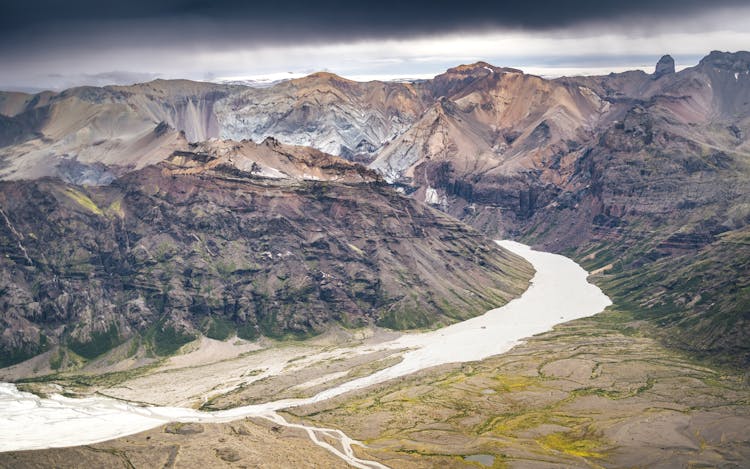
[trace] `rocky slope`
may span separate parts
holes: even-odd
[[[477,176],[494,181],[528,170],[562,152],[567,152],[589,137],[599,114],[608,109],[609,105],[586,87],[570,86],[524,74],[518,70],[492,67],[483,63],[449,69],[428,85],[436,96],[436,101],[411,128],[381,151],[371,166],[384,172],[390,179],[424,188],[435,187],[440,195],[452,195],[445,187],[446,170],[466,179]]]
[[[472,229],[387,187],[374,171],[308,148],[285,146],[270,138],[263,143],[219,141],[184,146],[162,163],[124,174],[106,186],[79,186],[50,178],[0,182],[0,283],[3,332],[0,343],[3,366],[61,345],[66,352],[53,355],[52,369],[95,357],[128,340],[130,353],[167,354],[201,334],[222,339],[236,333],[242,338],[304,336],[320,333],[334,321],[346,326],[373,324],[399,329],[432,326],[464,319],[503,303],[524,290],[532,269],[524,261],[499,249]]]
[[[418,119],[426,105],[417,86],[410,83],[356,82],[328,73],[317,73],[307,77],[283,82],[268,88],[248,88],[221,101],[217,106],[216,111],[221,137],[233,139],[248,138],[259,141],[270,135],[285,143],[309,146],[356,161],[369,162],[383,145],[402,133]]]
[[[46,92],[31,96],[20,93],[0,93],[0,179],[31,179],[46,176],[57,176],[74,183],[105,184],[118,174],[161,161],[186,141],[201,141],[220,135],[213,107],[215,102],[228,94],[235,87],[178,80],[167,81],[158,80],[149,83],[126,87],[116,86],[100,88],[88,87],[75,88],[58,93]],[[103,172],[102,164],[107,166],[108,172]]]
[[[750,68],[749,53],[712,53],[697,66],[675,74],[628,77],[614,76],[579,80],[598,93],[607,93],[613,103],[613,120],[599,122],[595,140],[584,143],[578,152],[562,155],[560,167],[542,164],[519,185],[533,193],[528,210],[500,211],[473,201],[477,210],[462,217],[487,230],[510,227],[529,241],[585,259],[587,268],[604,270],[603,284],[611,286],[609,292],[639,316],[661,325],[668,343],[731,363],[746,365],[750,359],[747,338],[750,334],[747,298],[750,250],[746,242],[750,220],[750,147],[746,136],[750,125]],[[462,201],[453,206],[454,213],[460,214]]]
[[[158,162],[166,156],[153,151],[183,136],[189,143],[218,137],[238,140],[249,139],[261,141],[270,135],[285,143],[309,146],[354,160],[369,162],[381,146],[404,131],[418,118],[425,106],[420,92],[411,83],[356,83],[325,72],[300,79],[282,82],[270,88],[252,88],[244,86],[203,83],[184,80],[161,80],[129,86],[87,87],[76,88],[57,93],[45,92],[34,95],[0,92],[0,179],[26,179],[49,175],[70,178],[62,167],[73,165],[87,167],[99,163],[132,169]],[[154,133],[159,135],[161,141],[154,143]]]
[[[587,260],[588,267],[609,271],[612,293],[631,305],[636,314],[662,325],[669,343],[729,362],[747,364],[750,357],[746,344],[750,331],[746,296],[749,252],[746,243],[725,240],[745,239],[748,234],[750,181],[750,52],[713,52],[695,66],[676,73],[670,56],[660,60],[653,74],[630,72],[599,77],[577,77],[547,80],[483,63],[457,67],[415,86],[427,108],[410,127],[379,150],[370,166],[417,198],[431,204],[496,237],[515,237]],[[646,271],[659,280],[653,289],[639,283]],[[734,284],[728,284],[726,265],[733,265]],[[700,271],[700,277],[685,274]]]

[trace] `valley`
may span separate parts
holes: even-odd
[[[253,388],[251,380],[232,389],[225,387],[215,399],[204,399],[201,407],[214,412],[198,412],[182,407],[135,407],[125,402],[170,405],[186,403],[169,401],[173,391],[195,391],[194,383],[182,385],[201,378],[195,367],[150,370],[145,382],[126,380],[113,386],[103,384],[84,387],[72,376],[72,386],[59,387],[65,377],[59,376],[52,388],[30,387],[38,392],[72,392],[78,383],[79,393],[95,393],[121,398],[124,402],[99,398],[73,399],[53,396],[52,400],[40,400],[30,395],[21,395],[9,387],[4,392],[5,407],[17,408],[15,412],[6,408],[7,426],[0,427],[0,440],[13,445],[5,450],[53,446],[65,446],[97,441],[133,432],[171,420],[183,422],[220,422],[250,417],[268,418],[285,427],[287,423],[274,411],[324,402],[336,397],[404,377],[428,368],[452,363],[478,360],[507,350],[525,336],[545,330],[559,321],[593,314],[610,304],[608,298],[586,280],[586,272],[569,260],[561,256],[536,252],[516,243],[502,241],[501,245],[531,261],[536,270],[532,286],[517,300],[475,318],[430,332],[403,335],[387,342],[365,344],[356,348],[335,348],[316,354],[307,351],[284,362],[278,348],[266,357],[283,366],[271,365],[267,376],[278,379],[265,381],[266,393]],[[277,387],[289,382],[290,377],[308,373],[327,376],[314,368],[325,365],[328,376],[342,368],[352,376],[338,384],[331,380],[321,380],[327,386],[308,397],[282,399],[267,402],[259,396],[278,395],[287,389]],[[356,356],[390,350],[393,364],[364,372],[356,367]],[[214,385],[226,385],[226,377],[221,374],[222,367],[210,364]],[[244,356],[233,361],[238,365],[262,366],[262,359]],[[320,378],[305,382],[303,377],[297,389],[322,384]],[[83,414],[75,419],[80,428],[71,433],[70,412]],[[246,395],[259,402],[247,405]],[[349,445],[343,438],[344,449],[348,451]],[[228,376],[236,376],[236,369]]]
[[[2,467],[75,467],[78,462],[129,467],[279,467],[294,461],[314,467],[436,467],[744,467],[748,459],[750,291],[750,52],[714,52],[679,72],[670,56],[661,57],[653,74],[641,71],[549,79],[482,62],[454,67],[430,80],[355,82],[324,71],[262,87],[165,79],[129,86],[81,87],[60,92],[0,93],[0,366],[0,379],[44,398],[53,394],[157,406],[143,421],[88,440],[22,446],[20,433],[1,437],[18,445],[0,454]],[[39,406],[39,397],[27,396],[25,412]]]

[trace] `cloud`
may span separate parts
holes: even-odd
[[[11,1],[4,4],[0,22],[0,37],[19,46],[25,41],[43,41],[48,37],[77,36],[81,39],[107,33],[131,34],[131,40],[138,41],[138,28],[143,27],[154,35],[161,28],[159,36],[184,39],[196,38],[203,42],[216,38],[250,39],[267,43],[288,43],[303,39],[313,39],[326,41],[383,38],[400,38],[451,33],[468,30],[490,30],[500,28],[518,28],[530,30],[549,30],[593,24],[629,25],[657,23],[719,9],[746,6],[747,0],[715,0],[709,3],[702,0],[524,0],[487,1],[421,0],[380,0],[376,2],[359,2],[348,0],[289,0],[281,2],[234,0],[132,0],[125,2],[112,2],[97,0],[33,0]]]
[[[42,61],[31,58],[24,63],[0,69],[0,89],[24,83],[27,87],[59,89],[76,85],[126,84],[160,78],[183,78],[212,81],[231,80],[272,80],[326,70],[354,79],[423,78],[434,75],[459,64],[482,60],[501,66],[509,66],[549,77],[574,74],[599,74],[638,68],[651,72],[661,54],[670,53],[675,57],[678,67],[692,66],[711,49],[737,50],[750,42],[750,33],[709,32],[704,34],[684,33],[667,33],[649,37],[629,36],[617,33],[590,32],[574,36],[564,32],[537,33],[525,32],[504,33],[497,32],[423,37],[407,39],[369,40],[325,44],[271,45],[260,47],[247,47],[242,43],[227,47],[185,51],[175,47],[165,47],[156,52],[151,49],[131,48],[111,49],[81,54],[67,54],[48,57]],[[124,66],[130,67],[130,72],[105,72]]]
[[[96,73],[86,73],[78,75],[71,75],[64,77],[68,80],[82,82],[84,82],[89,85],[98,86],[102,86],[112,84],[129,84],[140,83],[150,81],[159,77],[160,73],[146,72],[124,71],[115,70],[117,71],[111,71]]]
[[[399,1],[357,2],[336,0],[271,2],[250,2],[235,0],[134,0],[127,2],[105,2],[98,0],[76,0],[65,2],[57,0],[12,0],[3,5],[0,17],[0,61],[6,68],[33,61],[40,65],[76,60],[81,56],[99,59],[102,64],[118,60],[127,66],[132,51],[138,51],[137,64],[153,61],[171,63],[177,55],[214,53],[229,50],[260,50],[276,47],[288,48],[305,44],[313,47],[370,42],[415,40],[425,38],[503,34],[509,37],[520,35],[532,38],[588,38],[599,35],[612,35],[625,38],[657,38],[668,33],[693,33],[699,35],[720,31],[728,34],[746,31],[750,8],[746,0],[717,0],[708,4],[701,0],[606,0],[524,0],[486,2],[434,0]],[[123,69],[125,65],[111,64],[105,69]],[[704,50],[720,46],[704,44]],[[618,53],[628,53],[617,45]]]
[[[252,13],[241,1],[155,0],[149,11],[144,0],[125,3],[78,1],[58,17],[60,1],[27,0],[41,9],[39,18],[21,21],[29,15],[17,13],[15,35],[0,32],[0,88],[60,88],[81,84],[131,83],[160,77],[211,80],[223,77],[250,77],[292,72],[296,74],[327,70],[350,77],[424,77],[458,64],[483,60],[499,65],[527,69],[550,76],[564,70],[615,71],[625,67],[650,68],[663,53],[673,54],[680,65],[691,65],[712,49],[739,50],[750,44],[746,21],[750,14],[750,5],[738,7],[731,0],[713,2],[711,9],[701,9],[704,3],[690,0],[662,2],[629,1],[497,2],[480,7],[478,2],[451,3],[435,0],[428,9],[425,2],[377,2],[378,8],[355,8],[357,2],[269,3],[254,5]],[[1,34],[13,35],[5,41]]]

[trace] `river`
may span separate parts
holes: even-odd
[[[527,259],[537,271],[530,286],[523,295],[502,307],[491,310],[480,316],[430,332],[405,334],[396,339],[378,345],[379,349],[408,349],[401,362],[367,376],[343,383],[309,398],[280,400],[214,412],[203,412],[187,408],[146,406],[100,397],[76,399],[56,395],[46,398],[18,391],[12,383],[0,383],[0,451],[36,449],[90,444],[144,431],[171,421],[192,422],[225,422],[248,417],[265,418],[281,425],[304,429],[314,443],[325,448],[357,468],[384,468],[383,464],[358,459],[351,448],[356,442],[338,430],[313,427],[288,423],[276,411],[292,407],[318,402],[427,368],[448,363],[475,361],[505,352],[525,338],[548,330],[557,324],[599,313],[612,302],[599,288],[587,282],[588,273],[572,260],[560,255],[536,251],[525,245],[510,241],[496,241],[499,245]],[[325,436],[338,441],[339,449],[317,436]]]

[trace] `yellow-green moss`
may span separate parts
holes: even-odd
[[[113,214],[120,218],[124,218],[125,216],[124,211],[122,207],[122,199],[117,199],[109,205],[108,210],[107,208],[108,213]]]
[[[601,458],[605,455],[596,450],[602,447],[602,443],[596,440],[584,437],[580,437],[569,432],[552,433],[541,438],[537,441],[544,447],[570,455],[585,458]]]
[[[82,207],[96,215],[102,216],[104,213],[88,196],[72,188],[65,188],[65,194]]]

